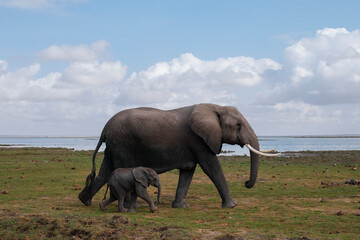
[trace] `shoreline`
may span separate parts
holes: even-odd
[[[360,149],[348,150],[343,150],[340,149],[336,150],[311,150],[289,151],[285,151],[280,153],[282,154],[278,156],[281,157],[293,157],[308,156],[312,156],[321,153],[330,153],[351,152],[360,152]],[[32,150],[36,149],[43,150],[59,150],[59,149],[71,151],[93,151],[92,149],[86,150],[77,150],[73,148],[61,147],[39,147],[27,146],[23,144],[0,144],[0,149],[15,150],[27,149]],[[234,155],[235,151],[227,150],[216,155],[219,156],[223,157],[250,156],[246,154],[235,154]],[[100,152],[105,152],[103,151],[97,151]]]
[[[27,135],[0,135],[0,138],[99,138],[99,136],[65,136],[57,135],[51,136],[43,135],[45,136],[37,135]]]
[[[360,138],[360,134],[335,134],[333,135],[290,135],[286,136],[278,135],[280,136],[273,135],[263,136],[259,135],[258,137],[259,139],[264,138]],[[82,136],[80,135],[68,136],[70,135],[0,135],[0,138],[99,138],[99,136],[97,135]]]
[[[310,135],[288,136],[258,136],[258,138],[360,138],[360,135],[356,134],[350,135],[346,135],[347,134],[343,135]]]
[[[360,150],[360,136],[352,135],[344,135],[342,136],[323,136],[320,138],[316,138],[317,136],[309,136],[306,138],[305,136],[281,137],[259,137],[259,142],[262,149],[275,149],[279,152],[283,153],[293,151],[297,152],[300,151],[328,151],[345,150]],[[44,136],[10,137],[0,136],[0,147],[14,148],[25,147],[57,148],[65,148],[79,150],[94,150],[98,142],[99,137],[83,136],[79,137],[71,136],[63,137],[65,136],[50,136],[46,137]],[[223,144],[222,148],[223,152],[223,155],[235,155],[239,156],[244,155],[249,155],[249,152],[245,149],[237,145]],[[105,150],[105,144],[103,144],[101,150]]]

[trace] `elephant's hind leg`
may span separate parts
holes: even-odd
[[[115,197],[118,201],[118,211],[120,212],[124,212],[128,211],[124,208],[124,200],[127,194],[125,190],[120,186],[116,186],[118,187],[112,189]]]
[[[189,206],[185,201],[186,196],[196,168],[195,166],[193,169],[187,170],[180,170],[179,179],[175,199],[172,203],[172,207],[175,208],[184,208]]]
[[[110,194],[110,195],[109,199],[105,200],[100,203],[100,207],[101,211],[104,211],[105,207],[109,204],[117,200],[113,194]]]

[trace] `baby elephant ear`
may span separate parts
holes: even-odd
[[[145,168],[141,167],[137,167],[132,170],[133,175],[136,181],[140,183],[145,187],[148,187],[149,185],[148,178],[149,174],[147,170]]]

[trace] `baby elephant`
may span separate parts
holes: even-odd
[[[131,199],[129,211],[131,212],[135,212],[134,206],[135,207],[137,195],[138,196],[143,199],[149,204],[151,212],[154,212],[157,208],[149,196],[146,189],[150,184],[158,188],[157,202],[160,203],[161,185],[157,173],[153,169],[149,168],[141,167],[135,168],[119,168],[114,170],[111,174],[108,180],[108,185],[105,193],[104,200],[100,204],[100,209],[103,211],[106,206],[118,199],[118,208],[119,212],[125,212],[126,210],[124,207],[124,200],[126,196],[131,196]],[[105,200],[107,191],[110,186],[110,199]]]

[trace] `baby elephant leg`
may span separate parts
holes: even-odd
[[[147,191],[145,187],[138,187],[137,189],[136,187],[136,192],[137,196],[138,196],[143,199],[148,203],[150,207],[150,211],[153,212],[158,208],[154,205],[154,203],[150,197],[149,196]]]
[[[124,207],[126,208],[130,208],[131,202],[131,194],[127,193],[127,194],[124,201]]]
[[[115,196],[118,201],[118,211],[121,212],[126,212],[126,209],[124,207],[124,200],[126,196],[126,192],[121,188],[113,188],[113,191]]]
[[[100,207],[101,211],[104,211],[105,207],[109,204],[117,200],[118,199],[114,196],[113,192],[110,192],[110,196],[109,199],[105,200],[100,203]]]
[[[130,207],[128,211],[131,212],[137,212],[135,211],[136,203],[137,196],[136,192],[132,192],[134,193],[131,193],[131,198]]]
[[[116,199],[117,201],[117,199],[111,196],[110,197],[110,198],[101,202],[100,205],[101,212],[102,211],[104,211],[105,207],[109,204],[115,201]]]

